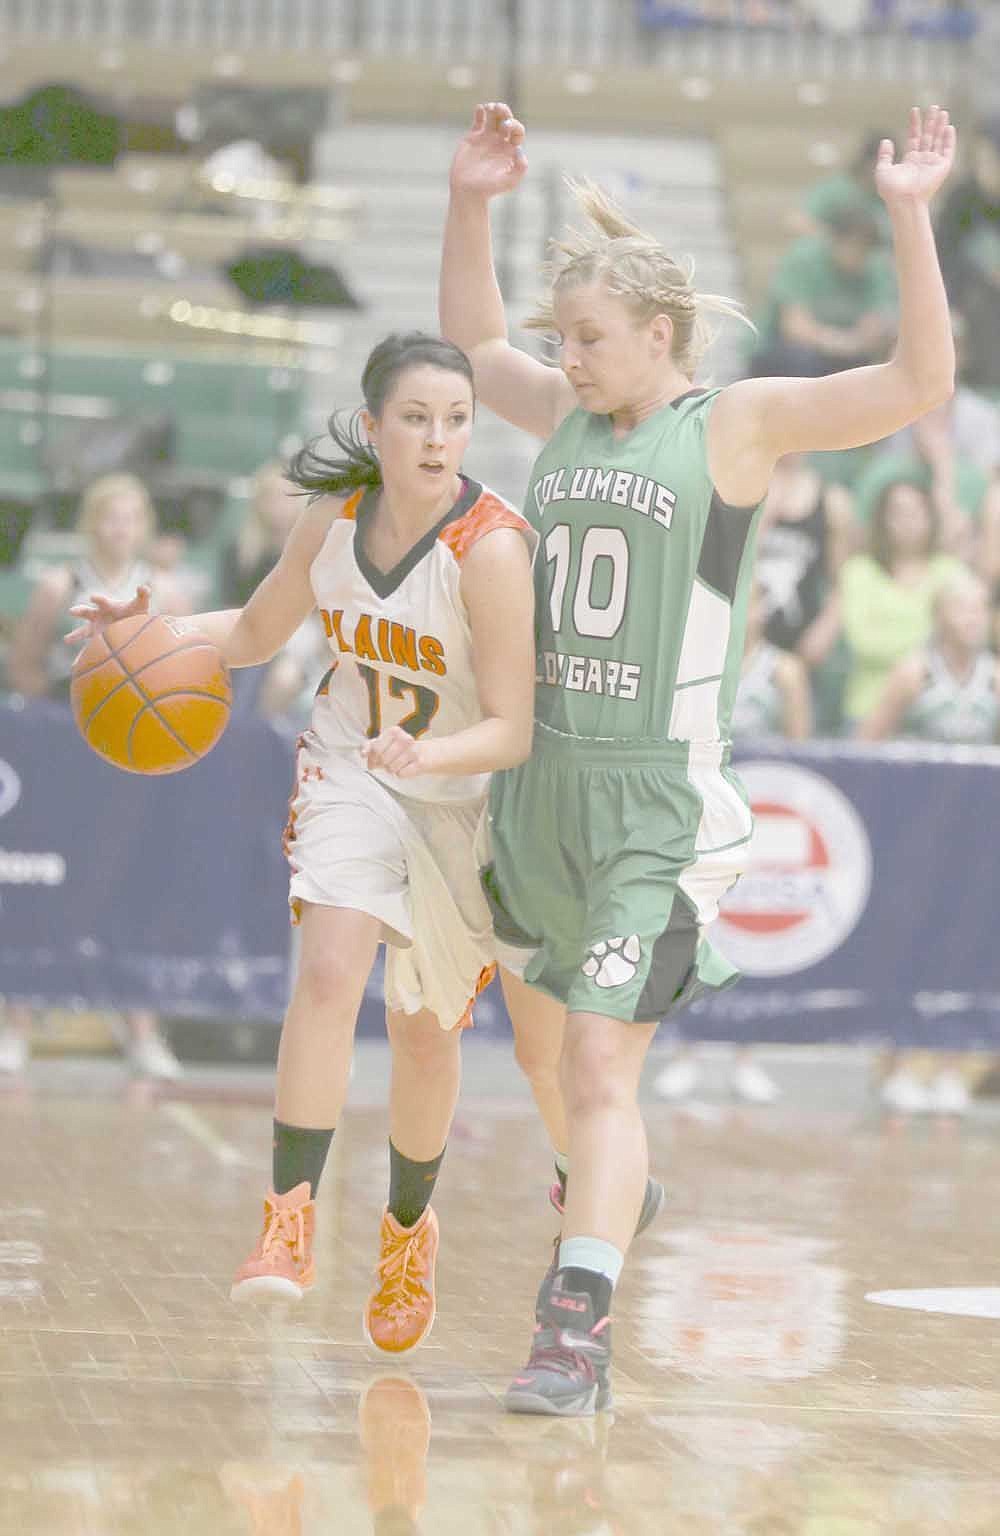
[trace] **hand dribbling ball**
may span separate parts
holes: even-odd
[[[202,633],[169,616],[142,614],[117,620],[90,638],[73,663],[70,696],[75,722],[88,745],[104,759],[126,771],[156,775],[173,773],[189,767],[206,755],[219,740],[229,720],[232,698],[230,675],[217,646]]]

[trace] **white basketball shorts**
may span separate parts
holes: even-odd
[[[291,868],[289,902],[295,923],[302,902],[361,910],[379,919],[386,944],[385,989],[387,1007],[409,1013],[430,1009],[445,1029],[469,1022],[469,1004],[488,979],[495,957],[490,911],[480,884],[476,841],[486,817],[485,798],[465,802],[431,803],[393,792],[349,756],[319,751],[307,736],[299,741],[295,782],[285,834],[285,849]]]

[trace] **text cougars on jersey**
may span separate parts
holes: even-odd
[[[592,692],[600,695],[630,700],[637,699],[641,675],[641,665],[553,651],[543,650],[538,653],[536,668],[536,683],[584,693]]]
[[[538,514],[550,503],[563,500],[597,502],[630,508],[666,529],[670,528],[677,497],[672,490],[643,475],[627,471],[589,467],[573,469],[563,468],[548,473],[534,484],[533,493]]]

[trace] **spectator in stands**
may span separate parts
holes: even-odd
[[[95,590],[134,594],[136,584],[150,584],[157,604],[174,612],[188,612],[176,583],[163,578],[148,555],[156,537],[156,514],[149,494],[142,482],[130,474],[109,474],[93,482],[83,494],[76,526],[82,551],[75,563],[51,566],[39,578],[26,611],[13,636],[8,662],[8,677],[13,690],[26,696],[68,698],[72,653],[60,642],[75,625],[68,608]]]
[[[755,572],[764,608],[766,639],[785,650],[800,652],[808,661],[813,627],[820,618],[829,592],[835,587],[840,569],[851,550],[853,509],[851,498],[842,486],[825,484],[806,455],[789,455],[776,464],[766,497],[758,537]]]
[[[873,512],[868,552],[849,557],[841,570],[837,606],[850,657],[843,711],[854,727],[871,711],[893,666],[928,640],[931,631],[933,606],[940,589],[968,570],[956,557],[939,551],[938,514],[930,493],[923,487],[897,481],[885,487]]]
[[[746,738],[779,736],[789,740],[804,740],[812,733],[812,723],[808,671],[800,658],[770,641],[765,632],[767,609],[764,595],[758,582],[752,593],[748,612],[744,658],[732,716],[732,736],[736,742]]]
[[[186,612],[183,593],[160,575],[147,556],[156,532],[155,509],[143,483],[130,474],[110,474],[92,482],[82,497],[77,525],[82,551],[76,563],[49,567],[40,577],[26,611],[14,634],[8,659],[8,676],[11,688],[27,698],[44,697],[68,700],[72,654],[62,641],[76,622],[69,614],[69,607],[96,590],[131,598],[138,584],[149,583],[158,605],[173,613]],[[137,1010],[125,1016],[125,1048],[131,1068],[140,1076],[169,1079],[180,1075],[179,1063],[160,1034],[157,1017],[147,1010]],[[8,999],[4,1027],[0,1032],[0,1072],[20,1072],[28,1060],[32,1008]]]
[[[995,396],[1000,395],[1000,115],[982,123],[972,143],[970,173],[953,187],[944,198],[936,222],[942,270],[952,304],[963,313],[967,323],[965,379],[970,386]]]
[[[750,362],[753,375],[820,376],[884,359],[895,333],[896,288],[891,263],[880,245],[880,227],[863,199],[856,192],[828,212],[821,234],[796,241],[784,256],[771,284],[757,346]]]
[[[826,484],[806,455],[793,455],[779,461],[772,476],[761,521],[755,569],[767,613],[766,638],[774,644],[801,657],[809,670],[815,728],[821,733],[839,730],[844,666],[842,646],[837,647],[840,633],[839,610],[830,597],[836,590],[840,569],[856,543],[852,498],[842,485]]]
[[[816,182],[808,189],[801,207],[794,210],[788,220],[794,236],[821,236],[831,216],[835,218],[839,209],[853,201],[869,210],[878,228],[880,243],[887,244],[889,239],[888,223],[884,204],[876,191],[874,171],[880,141],[892,134],[880,133],[867,136],[843,170]]]
[[[223,550],[220,577],[221,602],[224,607],[243,607],[259,584],[276,563],[303,505],[277,461],[263,465],[255,475],[248,513],[234,540]],[[303,624],[286,647],[266,667],[240,670],[234,678],[236,708],[252,711],[296,731],[308,722],[313,695],[328,658],[328,646],[319,620],[314,614]]]
[[[862,524],[870,522],[872,509],[885,486],[901,479],[930,489],[939,517],[941,547],[979,566],[990,583],[1000,574],[1000,507],[994,505],[999,499],[993,488],[1000,473],[1000,406],[965,383],[966,326],[962,315],[952,313],[959,384],[952,399],[921,418],[910,427],[887,438],[853,485],[857,517]]]
[[[934,601],[934,628],[930,643],[905,657],[891,672],[871,710],[859,727],[858,735],[867,741],[883,741],[898,737],[960,745],[988,745],[1000,741],[1000,662],[990,647],[990,610],[986,584],[974,574],[961,574],[942,586]],[[967,1110],[970,1096],[960,1057],[936,1057],[910,1052],[895,1055],[882,1084],[882,1100],[889,1108],[904,1113],[934,1112],[959,1115]]]
[[[153,580],[159,592],[170,592],[171,602],[183,605],[177,611],[191,614],[199,609],[213,584],[212,574],[203,565],[189,558],[191,552],[188,535],[175,528],[159,531],[148,547],[147,558],[153,572]]]
[[[292,528],[302,509],[302,501],[285,477],[281,464],[273,460],[261,466],[254,476],[247,514],[234,539],[222,552],[220,576],[220,597],[224,606],[243,607],[256,588],[277,562]]]
[[[808,673],[800,658],[770,642],[765,635],[767,608],[763,589],[756,583],[749,606],[743,668],[732,715],[732,733],[735,741],[776,736],[791,740],[803,740],[811,734],[811,706]],[[735,1097],[749,1103],[767,1104],[779,1097],[779,1089],[747,1047],[736,1049],[730,1067],[730,1086]],[[690,1045],[680,1046],[654,1080],[653,1089],[660,1097],[675,1103],[689,1097],[699,1082],[700,1066]]]
[[[973,573],[960,573],[940,588],[933,603],[933,631],[929,644],[904,657],[890,672],[869,714],[859,723],[858,736],[864,740],[881,741],[902,737],[954,744],[988,745],[1000,741],[1000,661],[990,647],[991,614],[986,584]]]

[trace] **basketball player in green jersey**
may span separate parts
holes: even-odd
[[[892,227],[900,298],[899,341],[887,362],[816,379],[759,378],[704,392],[692,383],[705,340],[705,311],[737,312],[733,303],[697,295],[681,266],[588,184],[575,189],[588,228],[554,245],[550,295],[533,323],[557,334],[560,367],[554,370],[511,346],[491,255],[489,200],[516,187],[525,173],[524,128],[501,102],[480,107],[453,160],[441,279],[441,329],[471,356],[479,395],[491,409],[545,441],[531,476],[526,511],[541,536],[535,563],[538,667],[534,756],[521,767],[496,776],[492,790],[493,863],[485,873],[500,937],[520,947],[524,979],[539,989],[539,1030],[546,1033],[554,1011],[566,1011],[560,1070],[568,1116],[568,1187],[557,1267],[540,1292],[532,1357],[506,1394],[511,1411],[565,1414],[593,1413],[610,1403],[610,1300],[638,1217],[647,1175],[647,1146],[636,1094],[643,1061],[659,1020],[703,990],[731,982],[733,971],[702,935],[743,866],[752,819],[728,760],[728,720],[739,676],[756,515],[776,460],[786,453],[850,448],[885,437],[950,397],[955,350],[927,205],[954,161],[955,135],[944,110],[912,111],[901,157],[888,139],[879,146],[875,176]]]

